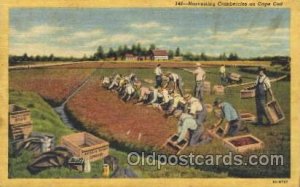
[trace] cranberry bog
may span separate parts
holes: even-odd
[[[73,70],[63,69],[29,69],[27,70],[18,70],[10,71],[9,83],[9,87],[11,90],[22,91],[30,91],[38,93],[40,95],[47,101],[53,105],[58,105],[64,101],[81,83],[88,78],[92,71],[91,69],[77,69]]]
[[[119,99],[117,95],[100,87],[100,81],[103,76],[108,76],[114,73],[128,74],[132,72],[136,73],[140,80],[149,79],[154,80],[153,69],[149,69],[137,68],[133,69],[127,68],[117,68],[103,68],[97,67],[95,73],[92,67],[58,69],[48,68],[21,70],[14,70],[10,71],[10,89],[20,91],[31,91],[39,93],[45,100],[51,103],[50,99],[62,102],[71,92],[77,88],[91,75],[90,79],[87,82],[66,104],[67,112],[73,120],[80,123],[80,125],[88,131],[109,141],[112,146],[114,141],[119,147],[132,151],[146,150],[150,151],[157,150],[172,134],[176,133],[177,127],[176,125],[177,121],[173,118],[164,118],[162,113],[152,108],[148,108],[144,106],[136,106],[130,103],[124,103]],[[254,177],[288,177],[289,173],[290,155],[290,82],[287,80],[277,82],[272,84],[272,88],[275,95],[282,108],[286,118],[277,125],[266,128],[259,128],[246,122],[246,124],[252,134],[264,142],[264,148],[250,153],[253,154],[283,154],[285,160],[284,166],[255,166],[231,167],[221,166],[217,167],[207,166],[201,166],[201,169],[211,171],[228,172],[229,176]],[[238,110],[256,114],[255,107],[255,101],[251,99],[240,100],[240,88],[228,88],[223,96],[218,96],[233,104]],[[231,151],[223,146],[222,142],[217,139],[213,139],[211,143],[199,146],[185,148],[180,154],[187,154],[191,153],[204,155],[211,154],[226,154]],[[184,86],[185,90],[193,90],[194,82],[194,78],[192,74],[179,68],[163,68],[163,71],[171,71],[180,74],[184,81]],[[218,68],[207,68],[207,78],[211,83],[212,86],[220,83]],[[227,67],[228,72],[237,72],[243,75],[245,82],[255,80],[256,76],[255,74],[242,71],[237,67]],[[205,125],[208,129],[210,124],[214,124],[217,119],[212,112],[208,114]],[[205,104],[212,104],[216,96],[207,94],[205,98]],[[46,79],[54,80],[56,86]],[[248,161],[246,156],[243,161]]]
[[[67,111],[80,122],[87,130],[105,137],[111,141],[116,141],[120,143],[128,143],[136,147],[141,148],[145,147],[158,148],[162,145],[169,136],[176,131],[176,121],[172,118],[166,118],[157,110],[143,106],[137,106],[131,103],[125,103],[121,101],[116,94],[101,87],[99,83],[99,80],[96,76],[91,78],[85,87],[67,103]]]

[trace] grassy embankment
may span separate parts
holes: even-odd
[[[35,93],[31,92],[26,92],[10,91],[10,102],[30,109],[33,126],[34,131],[50,133],[54,134],[56,138],[56,142],[58,145],[61,136],[74,133],[74,131],[65,126],[53,109],[39,96]],[[92,163],[92,169],[90,173],[84,173],[69,169],[64,167],[60,168],[54,168],[43,171],[36,175],[31,175],[26,168],[33,158],[32,152],[24,151],[19,157],[15,158],[9,157],[9,178],[101,178],[102,172],[103,159]],[[137,173],[139,177],[209,177],[224,177],[228,176],[224,173],[219,174],[211,172],[205,172],[197,169],[178,166],[172,166],[168,165],[166,166],[162,166],[161,170],[157,170],[155,166],[132,166],[132,169]],[[127,155],[126,153],[110,148],[110,154],[118,158],[121,166],[128,167],[127,160]]]

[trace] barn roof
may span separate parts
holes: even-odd
[[[168,52],[166,50],[158,49],[154,49],[156,50],[152,50],[153,55],[156,56],[168,56]]]

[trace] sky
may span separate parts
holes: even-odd
[[[160,49],[174,50],[178,47],[184,52],[191,52],[196,54],[203,52],[208,55],[219,55],[223,53],[228,54],[232,52],[236,53],[241,57],[252,57],[272,55],[290,55],[289,41],[290,35],[290,9],[274,9],[206,8],[175,8],[106,8],[104,9],[94,8],[15,8],[10,10],[9,53],[15,55],[23,55],[25,52],[29,55],[48,55],[81,57],[84,55],[90,56],[94,53],[99,45],[103,46],[107,51],[110,46],[116,49],[119,45],[130,45],[139,43],[147,48],[152,42]]]

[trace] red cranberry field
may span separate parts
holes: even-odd
[[[13,90],[22,91],[32,91],[40,94],[43,98],[51,103],[56,105],[61,103],[91,74],[92,70],[88,69],[77,69],[73,70],[63,69],[30,69],[28,70],[19,70],[10,72],[9,84],[9,88]]]
[[[103,133],[111,138],[120,142],[124,142],[136,145],[142,145],[159,148],[170,135],[176,132],[176,123],[175,119],[171,118],[168,119],[163,117],[162,113],[155,109],[144,106],[137,106],[130,103],[124,103],[118,98],[117,94],[102,88],[99,81],[96,77],[92,77],[82,90],[71,99],[67,104],[68,110],[89,130],[94,129],[98,132]]]

